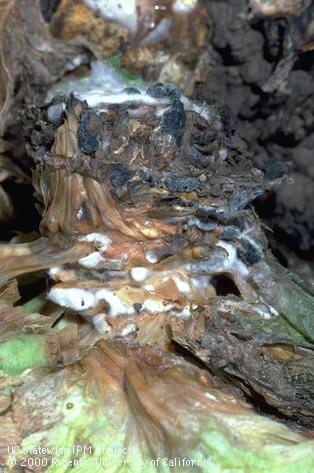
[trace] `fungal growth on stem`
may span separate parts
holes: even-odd
[[[303,471],[309,472],[311,443],[287,428],[255,413],[245,401],[257,395],[263,399],[263,407],[304,426],[312,426],[314,411],[308,384],[312,369],[314,328],[311,319],[312,295],[302,284],[277,264],[271,256],[261,223],[249,204],[274,182],[264,180],[263,173],[252,166],[245,142],[236,134],[226,110],[185,97],[176,85],[165,82],[127,84],[110,66],[96,62],[87,78],[57,84],[49,91],[44,105],[23,113],[24,125],[28,131],[28,152],[34,161],[33,182],[41,216],[40,237],[32,241],[0,246],[0,255],[5,262],[0,269],[1,290],[12,297],[12,281],[26,274],[44,277],[45,287],[35,302],[29,301],[24,305],[25,319],[20,318],[20,309],[12,307],[0,328],[0,381],[15,392],[3,411],[15,444],[25,447],[35,441],[59,447],[64,443],[91,445],[90,455],[99,472],[104,471],[99,448],[107,448],[113,437],[119,448],[130,446],[124,459],[131,473],[138,459],[195,457],[197,471],[225,471],[223,465],[233,468],[235,458],[247,472],[284,472],[286,455],[294,466],[302,456]],[[148,465],[144,472],[171,471],[173,466],[185,466],[168,462],[162,470]],[[63,471],[84,471],[76,464],[65,463]],[[30,405],[36,404],[36,416],[29,416]],[[253,439],[247,433],[254,424]],[[75,460],[86,458],[76,453]]]

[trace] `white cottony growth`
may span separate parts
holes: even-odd
[[[97,303],[97,299],[93,293],[87,290],[78,288],[63,288],[53,287],[49,292],[47,296],[48,299],[58,305],[67,309],[79,312],[96,307]]]
[[[221,160],[225,161],[227,159],[228,155],[228,150],[225,148],[221,148],[218,153]]]
[[[110,331],[111,329],[105,319],[106,315],[106,314],[101,313],[103,314],[98,314],[94,316],[91,317],[91,319],[93,325],[99,333],[111,332]],[[85,317],[88,321],[90,318]]]
[[[137,84],[138,93],[133,93],[129,94],[125,89],[127,85],[122,75],[110,65],[97,60],[92,65],[91,72],[81,79],[73,80],[63,80],[51,87],[46,98],[46,103],[50,103],[54,97],[64,95],[69,97],[72,92],[76,97],[82,101],[87,101],[89,107],[95,108],[99,112],[105,112],[110,104],[119,104],[127,102],[136,102],[139,106],[151,106],[155,108],[155,115],[160,118],[170,103],[169,97],[161,98],[155,98],[146,94],[146,88],[141,83]],[[197,113],[208,121],[214,118],[210,109],[206,104],[198,105],[194,103],[182,95],[180,99],[184,106],[185,111],[193,111]],[[54,121],[59,119],[66,104],[62,103],[57,106],[51,104],[48,110],[50,120]],[[137,113],[133,108],[129,108],[129,112],[131,116]]]
[[[123,26],[128,28],[132,33],[135,33],[137,29],[137,15],[136,0],[83,0],[86,6],[93,10],[96,13],[107,19],[117,23]]]
[[[74,92],[77,97],[82,101],[86,100],[90,107],[96,107],[102,104],[104,105],[109,104],[119,104],[124,103],[128,101],[140,102],[144,105],[156,105],[160,102],[167,102],[167,100],[158,100],[147,95],[139,94],[129,94],[122,91],[118,93],[114,94],[112,93],[108,95],[104,93],[104,91],[100,89],[92,89],[82,93]]]
[[[131,276],[134,281],[139,282],[143,282],[151,273],[152,272],[148,269],[144,267],[135,267],[131,269]]]
[[[111,241],[108,237],[103,234],[94,232],[96,233],[92,233],[79,237],[79,241],[85,241],[97,243],[98,244],[94,246],[97,246],[99,250],[103,252],[107,250],[111,243]]]
[[[273,315],[270,309],[266,304],[260,303],[256,303],[255,305],[254,303],[254,308],[259,315],[263,318],[266,319],[270,319]]]
[[[204,275],[199,275],[191,278],[192,283],[195,288],[196,288],[198,292],[203,293],[206,291],[210,283],[211,277],[212,276]]]
[[[151,251],[147,251],[145,254],[145,256],[148,262],[152,264],[154,264],[158,262],[158,260],[155,254]]]
[[[84,214],[83,208],[81,207],[80,207],[77,212],[77,216],[76,214],[78,220],[81,220],[83,218]]]
[[[57,267],[53,267],[48,271],[48,275],[51,277],[55,276],[56,275],[62,271],[63,267],[61,266],[55,266]]]
[[[83,312],[89,309],[95,309],[102,302],[106,302],[109,308],[109,315],[113,316],[124,315],[131,315],[135,313],[133,306],[126,305],[120,297],[110,290],[105,288],[101,289],[93,289],[67,288],[53,287],[49,292],[47,296],[48,299],[60,306],[79,313]]]
[[[198,0],[175,0],[174,4],[173,5],[173,11],[176,13],[186,13],[191,11],[197,6]]]
[[[87,256],[79,259],[79,264],[84,267],[88,269],[97,267],[101,263],[105,260],[100,252],[105,252],[110,245],[111,241],[106,235],[99,233],[90,233],[79,238],[79,241],[86,241],[94,243],[94,247],[100,250],[93,252]]]
[[[54,122],[58,122],[60,119],[62,114],[65,109],[66,108],[65,103],[61,102],[61,103],[50,105],[48,109],[47,114],[49,121]]]
[[[46,103],[49,103],[56,95],[64,95],[69,96],[72,91],[78,99],[86,100],[91,107],[101,102],[105,96],[114,96],[114,94],[118,94],[126,85],[121,74],[109,65],[99,61],[97,61],[92,64],[91,72],[82,78],[71,80],[62,80],[50,88],[47,95]],[[51,118],[54,118],[55,109],[51,110],[52,115]]]
[[[121,332],[121,336],[126,336],[132,333],[136,332],[137,328],[136,324],[132,323],[133,324],[128,324],[127,326],[123,328]]]
[[[228,255],[228,256],[225,263],[227,267],[232,267],[232,266],[235,262],[237,257],[236,248],[231,244],[221,240],[217,243],[217,246],[219,246],[223,248],[227,251]]]
[[[109,289],[104,288],[100,289],[96,292],[96,298],[98,302],[102,300],[107,302],[109,308],[109,314],[112,316],[127,315],[131,315],[135,313],[135,309],[132,306],[125,304],[121,298]]]
[[[148,284],[144,285],[145,292],[146,291],[151,293],[155,293],[155,289],[154,285],[150,284]]]
[[[80,265],[88,269],[97,267],[100,263],[104,261],[104,259],[100,253],[98,252],[94,252],[89,255],[85,257],[80,259],[79,262]]]
[[[172,309],[173,305],[171,304],[165,304],[161,301],[150,299],[146,299],[142,305],[142,309],[145,310],[150,313],[154,314],[163,312],[167,312]]]
[[[238,272],[241,276],[245,278],[248,276],[249,272],[247,267],[237,256],[237,252],[236,247],[231,244],[221,240],[217,243],[217,246],[219,246],[223,248],[227,251],[228,255],[229,256],[225,259],[224,266],[225,269],[233,269],[236,273]]]
[[[190,294],[191,292],[191,288],[190,284],[182,277],[177,275],[172,277],[173,281],[174,281],[177,288],[180,293],[185,294]]]
[[[172,310],[170,314],[175,316],[178,317],[183,317],[181,318],[190,317],[191,315],[191,310],[190,305],[186,305],[181,311],[179,310]]]
[[[106,111],[106,105],[113,104],[119,104],[131,101],[144,105],[152,106],[156,106],[156,116],[164,112],[158,108],[165,109],[169,104],[169,98],[157,99],[145,94],[145,89],[140,84],[136,85],[139,92],[130,94],[124,90],[127,85],[121,74],[108,64],[97,61],[92,64],[91,72],[82,79],[67,81],[61,81],[50,89],[45,102],[48,103],[57,95],[64,95],[69,96],[73,92],[76,97],[82,101],[87,101],[88,105],[101,111]],[[61,117],[62,109],[66,105],[62,104],[56,111],[53,104],[49,107],[51,119],[58,118],[57,110]]]

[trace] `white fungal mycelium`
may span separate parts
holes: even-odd
[[[89,104],[88,97],[94,105],[100,103],[104,96],[114,95],[120,92],[126,85],[121,75],[111,66],[100,61],[95,61],[92,65],[90,73],[83,77],[83,78],[71,80],[62,80],[49,89],[46,99],[46,103],[49,103],[56,96],[69,96],[73,92],[76,97],[85,100],[85,98]],[[49,109],[55,105],[50,105]]]
[[[49,269],[48,274],[50,277],[54,277],[55,276],[63,270],[63,267],[61,266],[55,266],[57,267],[53,267]]]
[[[48,293],[47,298],[51,301],[68,310],[83,314],[87,311],[101,306],[101,303],[105,303],[107,307],[107,315],[114,317],[135,314],[135,310],[133,305],[125,303],[122,298],[118,294],[107,288],[103,288],[97,289],[93,288],[89,289],[75,288],[53,287]],[[146,298],[141,305],[141,311],[145,311],[151,314],[156,314],[170,312],[179,316],[186,316],[190,315],[190,306],[186,306],[181,310],[177,310],[174,303],[166,302],[162,300]],[[99,330],[103,325],[102,318],[93,319],[94,324]]]
[[[66,107],[64,102],[61,102],[61,103],[50,105],[48,109],[47,114],[49,121],[54,122],[58,122],[60,119],[62,114]]]
[[[155,288],[153,284],[145,284],[144,286],[144,290],[147,292],[151,293],[155,293]]]
[[[207,222],[195,217],[191,217],[188,221],[187,224],[188,228],[190,226],[195,226],[199,229],[205,231],[210,231],[217,227],[217,224],[213,221],[209,221]]]
[[[148,251],[145,253],[145,257],[148,262],[152,264],[156,264],[158,262],[158,258],[157,257],[153,251]]]
[[[93,325],[99,333],[103,333],[110,332],[111,330],[111,328],[107,322],[105,318],[106,318],[106,314],[101,313],[90,317],[91,318],[86,317],[87,320],[91,320],[91,321]]]
[[[95,268],[101,264],[104,260],[103,256],[98,252],[94,252],[89,255],[80,259],[79,260],[79,264],[83,267],[88,269],[93,268]]]
[[[241,275],[244,279],[246,279],[249,273],[247,266],[239,259],[237,255],[237,251],[236,247],[232,244],[222,240],[218,241],[217,246],[219,246],[225,249],[228,254],[228,256],[224,261],[224,268],[227,269],[232,269],[237,273]]]
[[[267,304],[262,301],[257,303],[251,304],[243,300],[235,301],[237,300],[231,300],[225,299],[218,302],[219,311],[224,312],[229,312],[237,309],[238,313],[244,310],[253,311],[255,314],[264,319],[269,319],[274,317],[279,314],[273,307]]]
[[[84,257],[79,259],[79,264],[83,267],[88,269],[95,268],[105,261],[105,259],[102,254],[106,251],[112,242],[106,235],[99,233],[92,233],[79,237],[79,241],[84,241],[93,242],[95,248],[100,251],[94,251],[88,255]]]
[[[138,102],[144,105],[157,105],[159,102],[168,103],[168,100],[158,100],[154,98],[147,95],[139,94],[131,94],[127,93],[122,90],[114,94],[105,95],[103,90],[92,89],[83,93],[74,93],[80,100],[85,101],[85,99],[90,107],[96,107],[101,105],[112,104],[121,104],[130,101]],[[105,111],[102,107],[100,111]]]
[[[80,207],[77,212],[76,216],[78,220],[82,220],[84,216],[84,211],[82,207]]]
[[[142,309],[152,314],[156,314],[165,312],[169,312],[173,308],[173,304],[165,304],[163,301],[159,300],[150,299],[146,299],[142,305]]]
[[[265,304],[261,303],[256,303],[258,304],[254,304],[254,308],[257,313],[263,318],[265,319],[269,319],[274,316],[273,315],[271,312],[270,308]]]
[[[249,271],[247,267],[238,257],[236,247],[232,244],[222,240],[217,242],[217,247],[223,248],[226,252],[222,252],[221,250],[210,253],[208,257],[201,260],[197,260],[193,262],[187,263],[184,266],[187,271],[191,274],[194,287],[198,289],[200,275],[210,275],[229,271],[235,273],[241,282],[245,281],[248,277]],[[206,291],[205,286],[202,290]],[[204,284],[206,285],[206,280],[204,280]]]
[[[225,148],[221,148],[218,153],[221,160],[225,161],[227,159],[228,155],[228,150]]]
[[[186,305],[182,310],[173,310],[169,313],[177,317],[186,318],[191,316],[191,307],[190,305]]]
[[[98,303],[104,300],[108,304],[109,308],[109,315],[114,317],[121,315],[131,315],[135,313],[134,307],[125,303],[116,293],[107,288],[103,288],[95,291],[95,297]]]
[[[194,287],[198,292],[200,295],[204,294],[210,284],[211,278],[211,276],[205,275],[199,275],[191,278],[191,281]]]
[[[113,317],[121,315],[131,315],[135,313],[135,309],[131,306],[123,302],[123,300],[115,293],[109,289],[106,288],[96,289],[66,288],[60,287],[53,287],[49,292],[47,296],[48,299],[66,309],[80,313],[84,313],[86,310],[95,309],[103,302],[107,304],[108,308],[108,314]]]
[[[188,13],[192,11],[197,6],[198,0],[175,0],[174,4],[173,5],[173,11],[176,13]]]
[[[97,247],[100,251],[105,252],[110,245],[111,244],[111,240],[105,235],[100,233],[92,233],[84,235],[79,237],[79,241],[95,242],[95,247]]]
[[[139,104],[139,108],[142,106],[154,107],[155,116],[160,118],[170,104],[170,97],[156,98],[152,97],[146,93],[146,87],[139,83],[136,86],[140,93],[130,93],[126,90],[127,84],[121,74],[110,65],[97,60],[92,65],[91,72],[84,77],[76,80],[63,80],[53,86],[49,91],[46,98],[47,105],[57,96],[63,96],[70,97],[71,92],[77,98],[82,101],[86,101],[89,107],[95,108],[96,113],[105,112],[110,104],[120,104],[128,102],[135,102]],[[213,118],[209,108],[206,104],[196,104],[184,96],[180,96],[180,100],[184,106],[185,111],[193,111],[197,113],[204,119],[209,120]],[[50,121],[55,122],[59,120],[65,108],[65,102],[55,104],[51,104],[48,108],[48,117]],[[131,107],[128,111],[131,117],[138,112]]]
[[[135,323],[130,323],[132,324],[129,324],[123,328],[120,335],[123,336],[127,336],[131,334],[131,333],[135,333],[137,331],[137,327]]]
[[[179,275],[173,275],[172,278],[178,290],[181,294],[191,294],[191,286],[189,282],[183,276]]]
[[[137,282],[143,282],[151,273],[152,272],[148,269],[144,267],[134,267],[130,271],[132,279]]]
[[[98,302],[93,293],[87,290],[78,288],[68,288],[52,287],[47,295],[48,299],[58,305],[67,309],[77,312],[81,312],[90,309],[95,308]]]

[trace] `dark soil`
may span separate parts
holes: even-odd
[[[299,266],[302,274],[313,279],[314,259],[314,185],[314,164],[313,157],[314,135],[313,119],[314,115],[314,88],[313,83],[314,61],[314,51],[295,52],[291,61],[291,70],[286,81],[270,92],[265,92],[267,82],[278,64],[287,53],[285,43],[299,24],[300,20],[286,18],[282,16],[274,18],[250,18],[248,14],[248,0],[212,0],[207,2],[208,12],[212,19],[213,29],[210,46],[213,50],[215,65],[210,69],[206,82],[198,86],[196,93],[197,97],[212,102],[214,96],[216,102],[225,106],[229,109],[234,120],[236,130],[247,143],[256,166],[264,170],[270,180],[286,175],[289,177],[270,193],[258,198],[255,202],[257,211],[273,232],[269,236],[273,250],[282,263],[297,270]],[[307,22],[313,17],[314,6],[312,2],[306,13]]]

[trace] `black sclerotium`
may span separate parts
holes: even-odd
[[[150,96],[154,98],[160,99],[169,97],[171,99],[177,99],[177,100],[181,97],[181,93],[179,89],[173,84],[154,83],[148,87],[146,93]]]
[[[89,119],[90,113],[87,111],[82,113],[82,115],[78,132],[78,143],[79,147],[84,153],[88,154],[92,154],[96,152],[100,145],[97,135],[92,132],[87,131],[87,126]]]
[[[238,253],[241,259],[245,261],[248,265],[253,265],[257,263],[264,258],[264,253],[263,248],[261,244],[258,240],[253,238],[249,239],[244,236],[239,239]]]
[[[180,147],[186,121],[186,116],[182,102],[176,99],[172,101],[171,105],[167,108],[163,115],[161,119],[161,127],[162,131],[172,134],[175,138],[178,147],[179,145]]]
[[[150,185],[150,187],[156,188],[158,185],[158,181],[156,177],[152,174],[149,172],[145,170],[139,170],[139,174],[138,172],[141,181]]]
[[[122,91],[122,93],[130,95],[141,95],[141,93],[139,89],[135,87],[130,86],[125,88]]]
[[[114,165],[113,164],[109,172],[109,174],[110,184],[114,187],[120,187],[124,185],[133,177],[134,173],[129,167],[128,165],[122,163],[118,163]]]
[[[241,232],[241,230],[235,226],[233,225],[229,225],[231,226],[226,226],[223,230],[221,234],[221,237],[226,240],[235,240],[240,236]]]
[[[140,303],[134,303],[133,306],[135,311],[138,313],[140,312],[142,308],[142,304]]]
[[[190,153],[186,156],[188,156],[188,160],[196,167],[202,169],[206,168],[209,164],[211,159],[211,155],[202,153],[201,151],[194,147],[190,147]]]
[[[199,183],[198,179],[195,177],[177,177],[173,175],[169,175],[163,179],[163,183],[167,190],[172,193],[179,192],[190,192],[194,190],[198,187]]]

